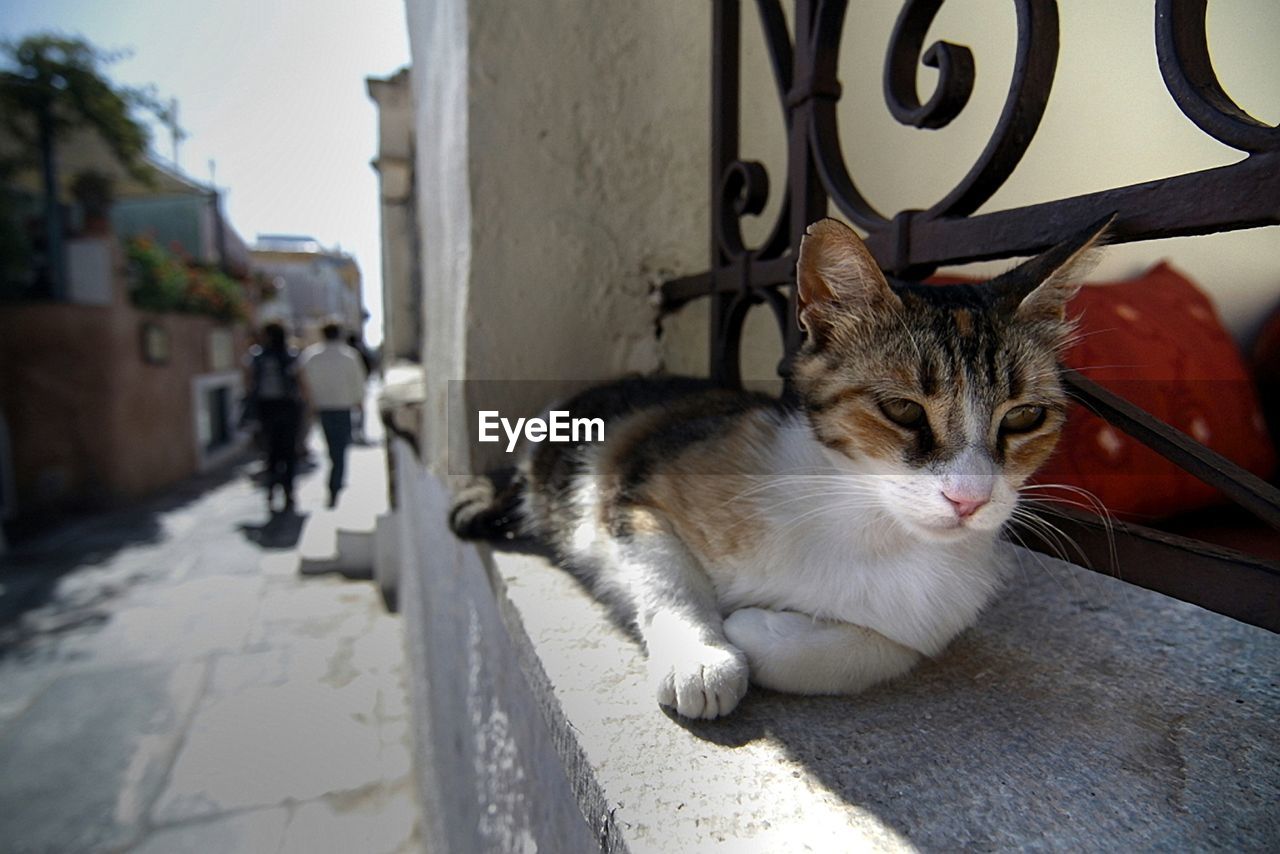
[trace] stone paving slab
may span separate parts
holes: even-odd
[[[417,806],[412,785],[408,780],[396,787],[380,787],[372,792],[334,796],[301,805],[293,812],[279,850],[280,854],[313,854],[318,851],[345,851],[366,854],[404,854],[420,850],[416,835]]]
[[[326,641],[305,641],[283,649],[219,658],[201,707],[196,712],[166,788],[156,803],[152,818],[160,824],[191,820],[213,814],[289,801],[308,801],[334,792],[347,792],[406,777],[410,770],[404,744],[408,734],[403,695],[404,689],[398,674],[361,673],[353,664],[352,643],[332,645]]]
[[[152,834],[145,842],[134,849],[134,854],[244,854],[280,851],[286,827],[290,818],[290,810],[284,806],[220,816],[211,820],[161,829]]]
[[[185,727],[202,688],[206,666],[200,663],[156,664],[76,673],[60,677],[0,735],[0,838],[6,851],[20,852],[89,851],[113,849],[126,843],[143,830],[146,810],[161,785],[183,737]]]
[[[372,583],[298,576],[296,541],[306,514],[324,506],[323,464],[306,472],[298,488],[302,516],[269,518],[251,463],[189,482],[138,507],[75,522],[16,549],[0,563],[0,851],[7,852],[333,852],[409,852],[421,847],[410,763],[412,735],[405,696],[403,632],[399,618],[386,613]],[[360,478],[362,468],[384,465],[376,448],[367,448],[349,466],[349,477]]]

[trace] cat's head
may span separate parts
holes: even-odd
[[[890,285],[855,232],[829,218],[811,225],[800,249],[797,273],[799,320],[809,337],[793,362],[794,387],[829,458],[844,471],[862,476],[875,503],[917,535],[950,541],[999,529],[1013,513],[1019,488],[1053,451],[1065,420],[1068,400],[1060,378],[1059,356],[1070,343],[1073,327],[1064,307],[1078,289],[1078,277],[1111,221],[1100,223],[987,283],[955,286]]]

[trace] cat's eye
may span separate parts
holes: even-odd
[[[880,409],[887,418],[900,426],[908,428],[917,428],[922,426],[926,423],[925,410],[918,402],[903,398],[895,398],[880,402]]]
[[[1001,421],[1001,431],[1007,433],[1019,433],[1028,432],[1038,427],[1043,423],[1046,414],[1045,407],[1027,404],[1014,407],[1005,414]]]

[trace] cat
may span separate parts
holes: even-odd
[[[1110,225],[1103,221],[987,283],[944,287],[888,282],[857,235],[840,222],[825,218],[806,229],[797,262],[798,320],[808,336],[792,362],[791,392],[781,400],[688,378],[629,379],[586,391],[557,406],[575,416],[606,419],[603,443],[530,446],[516,478],[503,490],[484,479],[457,494],[450,522],[458,536],[474,538],[516,533],[541,538],[566,562],[581,569],[601,596],[626,609],[647,649],[650,677],[658,703],[687,718],[714,718],[732,713],[751,683],[786,693],[852,694],[905,673],[924,657],[934,656],[975,620],[1005,580],[996,538],[1015,510],[1019,488],[1054,450],[1069,402],[1061,381],[1059,355],[1070,344],[1073,325],[1064,312],[1082,269]]]

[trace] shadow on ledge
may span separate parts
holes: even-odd
[[[723,745],[763,736],[776,742],[826,789],[851,806],[871,812],[906,842],[923,850],[1096,847],[1275,850],[1280,841],[1280,775],[1274,723],[1280,713],[1280,637],[1087,571],[1024,558],[1024,571],[983,619],[939,657],[901,678],[858,697],[797,697],[753,689],[737,714],[722,724],[688,728]]]

